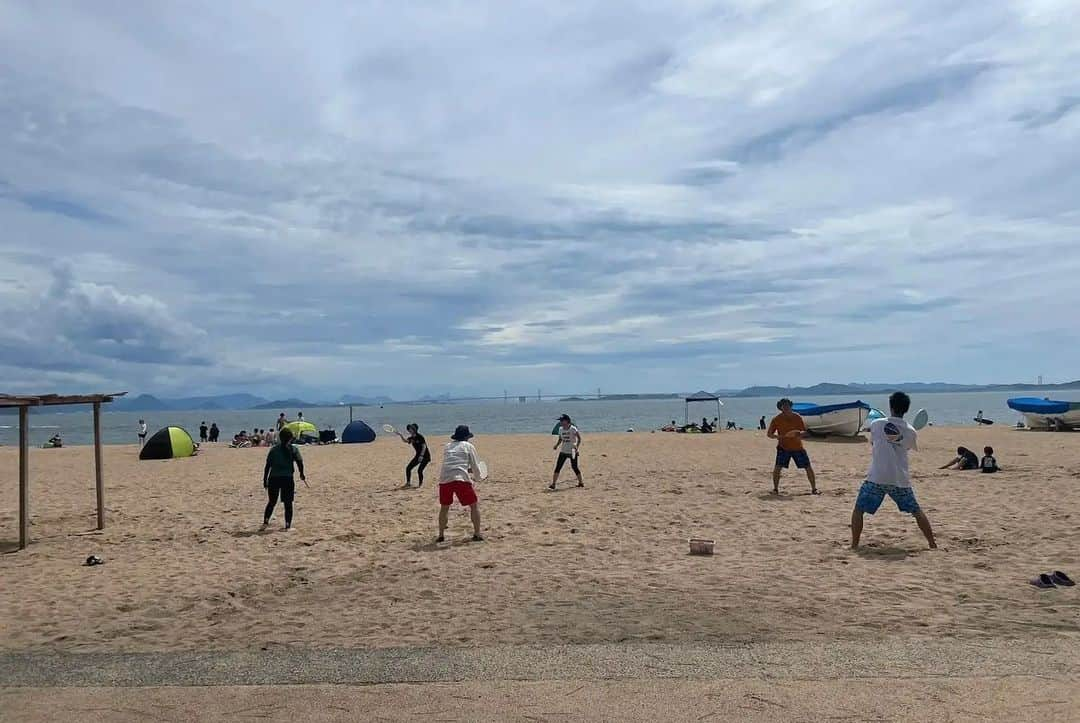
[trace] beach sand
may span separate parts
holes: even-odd
[[[575,490],[568,468],[558,492],[546,490],[554,457],[551,436],[480,436],[475,441],[493,476],[478,487],[487,542],[471,543],[467,512],[454,507],[446,546],[434,545],[438,455],[421,490],[400,490],[409,448],[395,440],[304,449],[311,489],[298,486],[295,532],[282,532],[280,506],[271,532],[258,532],[264,498],[260,477],[266,450],[207,446],[197,458],[140,463],[134,446],[106,447],[107,530],[83,535],[94,527],[93,456],[89,447],[31,451],[33,542],[28,550],[0,555],[0,650],[31,652],[242,650],[265,647],[358,648],[596,643],[631,641],[736,643],[782,641],[875,641],[890,638],[1036,638],[1080,633],[1080,588],[1038,591],[1026,582],[1039,572],[1061,569],[1080,579],[1080,435],[972,428],[926,428],[912,462],[916,492],[935,527],[941,550],[929,551],[913,520],[886,501],[878,515],[867,518],[861,552],[848,551],[850,510],[868,462],[869,445],[858,441],[809,441],[822,495],[811,497],[804,475],[793,468],[784,475],[780,498],[769,495],[774,444],[757,431],[727,432],[710,436],[638,433],[585,435],[581,461],[588,487]],[[0,548],[13,550],[17,539],[17,449],[0,448]],[[938,470],[959,443],[977,449],[991,443],[1005,471],[996,475]],[[689,556],[687,537],[715,538],[715,556]],[[81,566],[91,553],[106,559],[100,567]]]

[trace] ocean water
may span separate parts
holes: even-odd
[[[480,403],[407,405],[397,404],[353,408],[355,418],[364,420],[381,435],[384,422],[402,429],[408,422],[416,422],[430,440],[449,435],[457,424],[469,424],[474,434],[548,433],[561,412],[570,414],[583,433],[598,432],[649,431],[675,419],[681,424],[686,413],[683,400],[570,401],[530,401],[521,405],[515,399],[507,403],[500,401]],[[187,412],[110,412],[106,404],[102,417],[102,431],[105,444],[135,443],[138,419],[145,418],[151,433],[166,425],[184,426],[196,439],[200,422],[218,422],[222,440],[228,442],[237,431],[273,427],[280,410],[293,419],[297,409]],[[977,411],[1000,424],[1014,425],[1021,415],[1006,407],[1006,399],[1017,396],[1042,396],[1080,402],[1080,391],[1053,391],[1044,393],[1030,392],[982,392],[914,395],[912,411],[926,407],[933,425],[971,424]],[[92,414],[89,407],[70,407],[63,411],[31,410],[31,446],[39,446],[54,434],[60,432],[66,445],[92,444]],[[723,400],[722,420],[732,420],[745,428],[756,428],[758,417],[776,414],[774,398],[734,398]],[[340,433],[349,420],[348,407],[304,409],[305,418],[320,427],[331,426]],[[0,415],[0,446],[18,445],[17,416]],[[715,403],[690,404],[690,420],[716,417]],[[849,397],[822,396],[794,401],[809,401],[826,404],[853,400]],[[887,408],[886,395],[868,395],[862,400],[879,409]]]

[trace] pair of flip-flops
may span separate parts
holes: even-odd
[[[1053,571],[1055,572],[1040,574],[1038,577],[1031,579],[1030,584],[1041,589],[1048,589],[1058,587],[1071,587],[1076,584],[1068,575],[1060,571]]]
[[[99,565],[104,564],[104,560],[98,556],[92,555],[86,559],[84,566],[95,566]]]

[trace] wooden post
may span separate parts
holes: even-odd
[[[97,530],[103,530],[105,517],[104,492],[100,417],[101,413],[101,402],[93,402],[94,443],[97,512]]]
[[[28,468],[29,458],[29,439],[28,408],[20,405],[19,410],[19,536],[19,549],[25,549],[29,541],[29,525],[30,521]]]

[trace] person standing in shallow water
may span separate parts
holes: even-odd
[[[209,431],[209,442],[216,443],[219,439],[220,431],[216,423],[217,422],[212,422]]]
[[[199,431],[200,435],[200,442],[204,443],[208,441],[208,427],[205,421],[202,421],[200,425]]]
[[[146,439],[148,431],[148,428],[145,420],[141,419],[138,422],[138,436],[140,448],[145,444]]]
[[[268,495],[268,501],[264,511],[263,529],[267,528],[279,497],[285,509],[285,530],[292,530],[294,494],[295,496],[294,465],[298,469],[301,481],[306,481],[303,459],[299,449],[292,445],[293,435],[289,429],[283,429],[279,435],[280,442],[269,450],[267,456],[263,476],[263,485]]]

